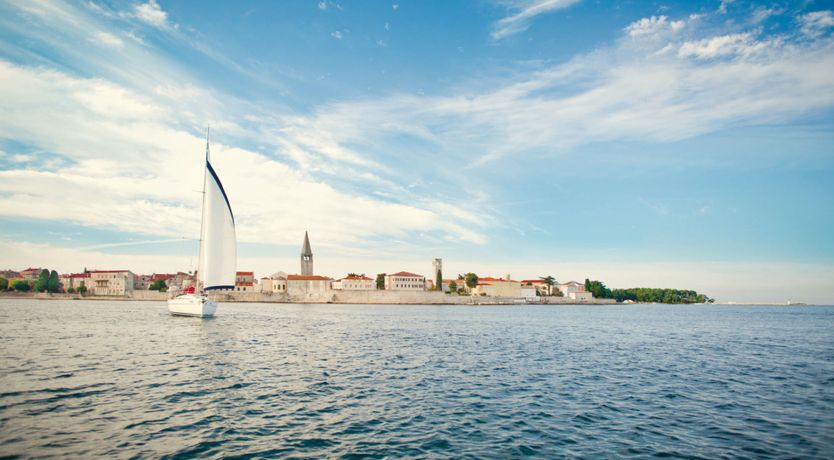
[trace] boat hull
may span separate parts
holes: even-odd
[[[209,300],[205,297],[192,295],[182,295],[168,300],[168,310],[171,315],[180,316],[203,317],[213,317],[217,308],[217,303]]]

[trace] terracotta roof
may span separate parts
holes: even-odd
[[[129,272],[129,270],[93,270],[88,273],[120,273]]]
[[[254,272],[248,271],[237,271],[236,274],[238,276],[254,276]]]
[[[388,276],[392,276],[411,277],[424,277],[421,275],[408,272],[402,271]]]
[[[25,272],[26,271],[39,271],[42,269],[40,268],[35,268],[29,267],[31,268],[28,268],[24,270],[21,270]]]
[[[373,279],[365,276],[350,276],[343,278],[339,281],[344,280],[364,280],[373,281]]]
[[[157,279],[167,280],[175,277],[177,275],[171,274],[155,274],[151,275],[151,280],[154,281],[159,280]]]
[[[539,284],[543,284],[544,282],[543,280],[539,279],[531,279],[527,280],[522,280],[521,282],[525,284],[528,283]]]
[[[502,278],[482,277],[484,278],[479,278],[479,281],[498,282],[508,282],[508,280]],[[509,282],[517,282],[519,281],[513,280],[509,280]]]
[[[289,280],[331,280],[331,278],[323,276],[315,275],[288,275],[287,278]]]

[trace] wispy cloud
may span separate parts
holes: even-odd
[[[834,26],[834,12],[825,10],[827,11],[816,11],[799,16],[799,21],[801,25],[801,29],[803,33],[811,37],[819,37]]]
[[[493,25],[492,38],[498,40],[523,31],[528,28],[532,19],[539,15],[567,8],[579,2],[581,0],[518,0],[509,2],[508,9],[514,13],[499,20]]]

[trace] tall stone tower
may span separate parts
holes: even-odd
[[[314,274],[313,265],[313,255],[310,244],[308,235],[305,230],[305,235],[302,249],[301,254],[301,275],[307,276],[311,276]]]

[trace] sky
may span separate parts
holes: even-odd
[[[346,274],[409,271],[428,275],[433,258],[443,258],[446,277],[466,272],[523,279],[552,275],[559,281],[600,279],[610,287],[661,287],[695,289],[721,301],[834,303],[834,3],[828,1],[625,1],[553,0],[229,2],[145,1],[0,1],[0,269],[39,266],[70,272],[96,268],[151,273],[195,269],[206,128],[210,124],[212,162],[229,196],[237,222],[238,268],[265,276],[277,271],[297,272],[304,231],[309,230],[317,273],[339,278]]]

